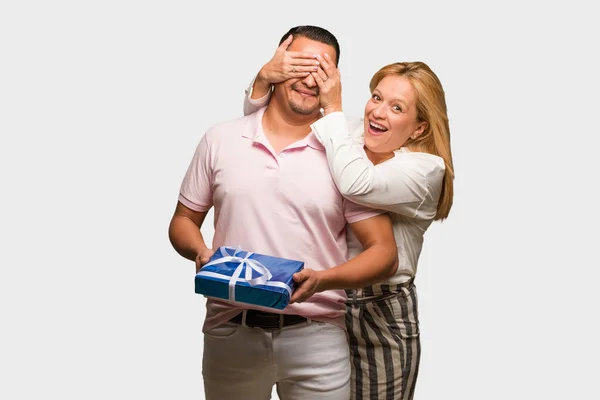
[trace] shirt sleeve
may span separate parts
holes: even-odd
[[[351,224],[357,222],[379,215],[384,213],[387,211],[376,209],[358,204],[357,204],[347,199],[343,199],[343,205],[344,213],[346,221]]]
[[[245,91],[245,94],[243,108],[244,115],[248,115],[253,113],[257,111],[268,104],[270,100],[271,95],[270,91],[264,96],[259,99],[252,99],[251,97],[254,83],[256,78],[254,78],[251,82],[249,86]]]
[[[445,168],[443,159],[434,155],[424,153],[396,151],[393,158],[377,165],[373,165],[364,154],[363,145],[350,131],[347,120],[342,112],[336,112],[323,117],[311,126],[318,140],[322,143],[326,150],[329,167],[335,182],[343,196],[356,203],[393,212],[413,218],[415,217],[429,219],[435,216]]]
[[[200,141],[195,151],[194,155],[185,175],[180,188],[179,201],[187,207],[195,211],[202,212],[208,211],[212,206],[212,174],[210,148],[206,134]]]

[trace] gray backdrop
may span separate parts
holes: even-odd
[[[424,60],[438,74],[446,90],[456,174],[454,207],[447,222],[433,224],[427,233],[416,282],[419,290],[423,354],[416,399],[598,399],[600,393],[595,383],[599,353],[596,323],[598,263],[596,139],[598,135],[598,25],[592,9],[583,2],[419,2],[383,1],[355,4],[345,1],[311,2],[256,1],[252,2],[146,1],[7,1],[0,4],[0,268],[0,373],[0,399],[201,399],[203,297],[193,293],[194,265],[174,253],[166,233],[177,199],[179,186],[198,141],[209,126],[242,115],[243,89],[273,53],[282,34],[294,25],[311,24],[328,28],[340,40],[345,112],[352,116],[362,115],[371,75],[382,65],[397,61]],[[202,229],[208,240],[212,238],[212,212]]]

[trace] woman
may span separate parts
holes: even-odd
[[[433,220],[443,220],[448,216],[453,200],[453,167],[450,144],[450,137],[444,91],[438,78],[428,66],[421,62],[396,63],[385,66],[375,73],[370,83],[371,97],[365,107],[364,120],[358,124],[349,124],[341,111],[341,88],[339,72],[331,59],[317,55],[288,53],[286,49],[291,41],[279,47],[274,56],[261,70],[246,97],[244,108],[246,114],[255,111],[268,103],[270,85],[288,79],[303,79],[307,86],[318,86],[324,117],[310,126],[326,150],[331,173],[342,195],[351,201],[390,212],[399,253],[399,265],[396,275],[387,281],[348,293],[346,322],[351,353],[353,399],[412,399],[419,367],[420,346],[416,290],[414,281],[425,232]],[[348,241],[351,257],[361,250],[358,241],[349,234]]]

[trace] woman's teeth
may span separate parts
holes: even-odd
[[[369,120],[370,127],[375,130],[379,132],[383,132],[387,130],[386,128],[380,125],[374,123],[370,121]]]

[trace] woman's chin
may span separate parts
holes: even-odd
[[[366,134],[364,138],[364,145],[370,150],[374,152],[377,152],[378,144],[379,141],[375,138],[368,134]]]

